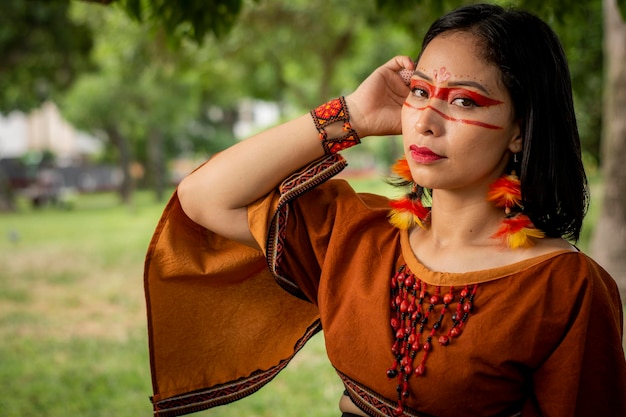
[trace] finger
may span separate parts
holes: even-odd
[[[413,60],[408,56],[397,56],[392,59],[391,59],[389,63],[396,71],[402,69],[414,70],[415,64]]]
[[[415,62],[411,57],[407,56],[402,56],[401,59],[401,64],[403,68],[413,71],[415,68]]]
[[[394,71],[398,71],[404,68],[409,69],[414,69],[414,64],[410,57],[406,56],[395,56],[380,67],[385,69]]]
[[[414,63],[410,57],[406,56],[396,56],[390,60],[387,64],[390,68],[394,70],[401,78],[404,84],[408,86],[410,85],[410,80],[413,74],[414,67]]]

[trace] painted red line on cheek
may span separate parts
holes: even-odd
[[[416,107],[405,101],[404,105],[415,110],[419,110],[421,111],[427,109],[427,108],[433,110],[437,114],[443,118],[449,121],[458,122],[460,123],[473,125],[485,128],[494,130],[498,130],[502,129],[502,127],[482,122],[473,120],[464,119],[460,119],[454,118],[448,115],[429,105],[421,107]]]

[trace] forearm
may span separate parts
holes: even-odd
[[[182,206],[187,215],[195,222],[219,234],[253,245],[254,243],[247,227],[246,207],[273,189],[288,176],[299,168],[331,151],[323,143],[332,143],[320,136],[320,131],[330,139],[341,137],[345,134],[343,121],[328,121],[306,114],[293,120],[258,134],[235,145],[218,154],[204,165],[183,180],[179,187],[178,194]]]
[[[277,186],[285,177],[307,163],[322,156],[324,151],[311,118],[308,114],[263,132],[238,143],[216,155],[204,165],[184,179],[180,186],[184,193],[193,191],[193,204],[202,207],[222,207],[226,209],[235,209],[245,207]]]
[[[256,246],[248,227],[246,207],[273,189],[293,172],[328,153],[335,153],[359,142],[359,136],[400,134],[400,107],[408,92],[408,87],[396,71],[405,68],[412,71],[413,65],[409,57],[396,57],[380,67],[362,83],[356,91],[342,100],[332,100],[311,112],[245,140],[220,153],[182,181],[178,189],[178,194],[183,210],[193,221],[223,236]]]

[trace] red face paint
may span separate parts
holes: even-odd
[[[446,81],[450,78],[451,74],[445,69],[447,68],[442,66],[439,70],[440,71],[434,70],[433,71],[433,77],[436,83],[442,83]]]
[[[477,106],[484,107],[501,104],[503,102],[486,97],[476,92],[460,87],[436,87],[422,80],[418,80],[412,79],[410,85],[411,90],[416,89],[421,89],[427,92],[429,97],[447,101],[450,99],[466,98],[474,102]]]
[[[429,83],[423,80],[412,79],[410,85],[411,90],[419,89],[424,91],[428,95],[420,98],[426,99],[433,98],[448,102],[458,99],[465,99],[470,100],[478,107],[485,107],[502,104],[502,102],[497,100],[486,97],[476,92],[460,87],[436,87]],[[428,104],[421,107],[414,106],[407,101],[403,105],[416,110],[424,110],[428,108],[432,110],[443,118],[450,121],[473,125],[495,130],[502,129],[502,127],[474,120],[455,118],[443,112]]]
[[[410,108],[417,110],[424,110],[428,108],[432,110],[443,118],[450,121],[479,126],[485,128],[497,130],[502,129],[502,127],[485,123],[483,122],[473,120],[463,119],[454,118],[429,105],[421,107],[417,107],[412,105],[405,100],[404,105]]]

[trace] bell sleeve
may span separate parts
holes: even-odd
[[[290,294],[278,285],[269,269],[263,252],[216,235],[193,222],[183,212],[175,193],[166,208],[154,234],[147,253],[144,272],[144,282],[147,310],[149,351],[153,390],[152,402],[155,416],[165,417],[182,415],[233,402],[255,392],[275,377],[288,363],[309,338],[320,330],[319,313],[316,306]]]

